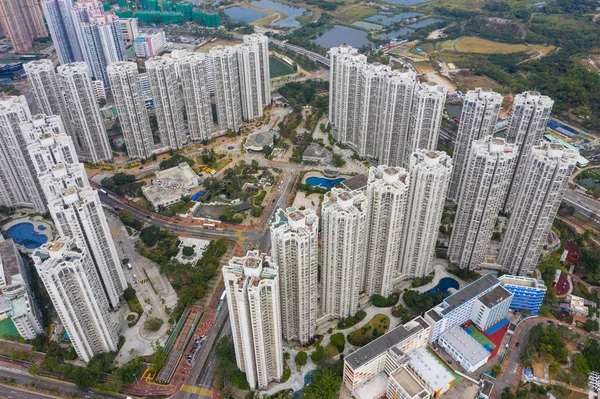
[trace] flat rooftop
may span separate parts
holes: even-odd
[[[358,368],[372,360],[394,346],[416,333],[425,329],[426,328],[422,323],[429,327],[427,323],[419,317],[423,322],[418,321],[414,324],[412,321],[397,327],[354,352],[343,359],[354,369]]]
[[[489,357],[490,353],[460,326],[456,326],[440,336],[440,339],[443,339],[472,364],[475,365]]]
[[[405,391],[412,397],[413,397],[425,390],[425,389],[417,379],[409,372],[404,368],[402,368],[398,371],[391,375]]]
[[[425,348],[420,348],[409,354],[410,360],[409,364],[414,373],[418,375],[431,390],[437,391],[450,384],[456,378],[440,363],[441,362]]]
[[[361,189],[367,186],[368,181],[368,177],[367,175],[363,175],[361,174],[348,179],[341,182],[340,184],[345,188],[348,190],[353,191]]]
[[[20,274],[19,266],[20,262],[19,255],[13,240],[11,238],[0,242],[0,266],[2,266],[4,275],[5,276],[6,284],[9,285],[12,283],[12,276]]]
[[[443,315],[447,314],[478,296],[483,292],[500,283],[496,277],[489,273],[488,273],[453,294],[445,299],[444,302],[448,305],[442,312]]]
[[[315,158],[323,160],[325,160],[331,157],[332,157],[332,153],[330,151],[316,143],[311,143],[307,148],[303,154],[303,158]]]
[[[387,390],[388,378],[384,372],[377,374],[367,382],[354,390],[353,392],[356,396],[357,399],[373,399],[380,398]]]
[[[478,300],[483,303],[486,307],[491,308],[499,304],[512,296],[512,293],[500,285],[495,287],[482,296],[479,297]]]
[[[511,285],[527,287],[534,288],[543,289],[547,289],[543,280],[538,280],[534,278],[521,276],[504,275],[499,278],[502,285]]]

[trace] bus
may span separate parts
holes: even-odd
[[[226,291],[225,289],[220,297],[220,302],[223,302],[226,296]]]
[[[108,192],[107,191],[103,189],[99,189],[100,193],[104,195],[108,195]]]

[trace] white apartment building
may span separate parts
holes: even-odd
[[[539,145],[542,141],[548,119],[550,116],[554,101],[549,98],[534,91],[529,91],[515,96],[512,107],[510,121],[506,137],[506,142],[514,144],[518,153],[505,202],[503,206],[503,212],[509,214],[512,212],[522,182],[527,181],[522,178],[527,172],[527,165],[529,165],[529,157],[533,147]]]
[[[106,100],[107,96],[106,95],[106,89],[103,82],[99,80],[93,80],[95,81],[91,81],[92,86],[96,100],[98,102],[101,98],[102,99]]]
[[[445,332],[457,326],[461,326],[472,318],[474,304],[476,299],[500,285],[500,281],[494,276],[488,273],[444,299],[442,303],[425,313],[424,318],[431,327],[431,333],[429,336],[429,343],[434,342]]]
[[[29,207],[40,213],[45,213],[47,209],[45,196],[42,191],[30,158],[26,149],[26,140],[21,131],[20,124],[32,118],[25,96],[12,96],[0,98],[0,205],[11,207]]]
[[[496,221],[506,195],[517,154],[517,150],[513,144],[507,144],[504,139],[487,137],[485,140],[473,142],[464,178],[448,251],[449,260],[462,268],[477,269],[483,261],[489,246]]]
[[[137,18],[119,18],[119,22],[121,29],[121,33],[125,43],[129,44],[133,44],[134,40],[139,36],[138,23]]]
[[[445,109],[446,91],[445,87],[431,83],[417,83],[412,98],[412,104],[410,112],[410,123],[405,144],[403,166],[408,168],[410,158],[413,152],[419,149],[423,149],[433,151],[437,149],[437,146],[442,117]]]
[[[31,287],[27,272],[21,256],[17,248],[12,239],[0,241],[0,309],[5,305],[8,311],[6,316],[10,317],[20,335],[23,339],[30,340],[43,332],[42,320],[41,313],[33,298]]]
[[[30,139],[27,149],[32,160],[43,191],[47,199],[48,208],[60,237],[74,237],[93,259],[105,294],[110,305],[114,308],[119,305],[119,298],[127,286],[124,274],[97,191],[91,188],[84,168],[77,158],[71,140],[64,132],[60,123],[60,118],[55,116],[46,118],[42,115],[38,115],[31,121],[22,123],[21,128],[26,136]]]
[[[79,26],[79,36],[85,61],[88,65],[91,72],[91,76],[104,82],[107,87],[109,87],[109,81],[106,69],[110,63],[127,60],[125,45],[118,17],[113,12],[103,12],[101,3],[94,0],[88,0],[88,2],[98,4],[100,7],[92,9],[84,8],[82,0],[78,0],[74,6],[74,15],[78,15],[80,19]],[[78,12],[80,8],[82,12]]]
[[[209,55],[213,70],[215,85],[215,98],[219,131],[225,131],[229,129],[236,131],[241,127],[242,119],[242,112],[241,91],[237,51],[235,47],[230,47],[218,46],[210,50]]]
[[[568,184],[569,178],[575,166],[578,155],[578,151],[563,148],[561,144],[551,143],[545,143],[531,148],[527,163],[523,168],[522,181],[527,183],[521,185],[515,197],[513,208],[499,254],[498,261],[510,274],[519,275],[529,275],[534,271],[540,256],[548,234],[550,230]]]
[[[81,146],[80,156],[95,165],[103,161],[108,161],[112,159],[112,153],[94,89],[87,64],[83,62],[78,62],[63,65],[58,67],[58,77],[67,105],[70,117],[74,124]]]
[[[180,150],[184,145],[186,141],[183,117],[183,103],[179,87],[177,75],[177,62],[170,58],[154,57],[145,62],[150,81],[155,104],[156,114],[162,146],[168,146],[174,150]]]
[[[402,244],[403,230],[409,187],[409,175],[403,168],[380,165],[379,167],[370,167],[366,194],[368,207],[367,213],[368,233],[366,237],[366,252],[364,290],[369,297],[376,294],[386,297],[392,293],[392,281],[395,275]]]
[[[399,272],[407,277],[414,278],[425,276],[431,272],[436,243],[452,169],[452,159],[444,152],[438,151],[416,150],[409,159],[409,171],[411,182],[408,193],[407,208],[403,230],[404,234],[399,260]]]
[[[117,351],[118,338],[117,329],[110,321],[109,306],[102,289],[101,283],[92,258],[83,247],[77,247],[76,241],[70,237],[42,245],[34,254],[33,258],[39,275],[45,287],[74,348],[79,357],[87,363],[95,355],[111,351]]]
[[[70,63],[84,60],[83,52],[78,37],[78,31],[77,20],[72,17],[73,0],[42,0],[41,3],[50,35],[60,64]]]
[[[236,46],[238,62],[241,96],[242,114],[244,120],[249,121],[262,117],[264,104],[263,96],[263,86],[262,82],[263,76],[261,65],[262,60],[259,46],[255,44],[245,43],[240,45]]]
[[[409,72],[394,71],[389,67],[378,63],[368,64],[365,56],[357,53],[356,49],[348,46],[342,46],[330,49],[330,104],[329,115],[334,139],[348,145],[362,157],[376,159],[378,164],[408,167],[408,158],[417,149],[436,150],[446,95],[445,89],[441,86],[417,82],[415,73]]]
[[[278,209],[275,215],[275,221],[270,225],[271,237],[271,254],[274,262],[278,267],[280,279],[280,293],[282,326],[283,338],[287,341],[297,341],[303,346],[308,344],[314,339],[316,324],[317,301],[318,251],[318,227],[319,221],[314,211],[308,209],[301,211],[292,207],[285,209]]]
[[[321,217],[322,279],[322,306],[325,312],[334,318],[344,318],[354,315],[358,310],[358,303],[359,295],[362,290],[365,260],[365,239],[367,232],[367,199],[363,192],[358,191],[352,192],[337,188],[333,188],[330,192],[325,195],[321,211]]]
[[[258,57],[260,60],[260,64],[262,104],[259,108],[263,108],[271,104],[271,90],[270,77],[269,58],[268,37],[260,33],[255,33],[248,35],[244,35],[243,40],[245,44],[257,45],[258,49]]]
[[[212,73],[209,73],[210,58],[208,54],[187,52],[178,59],[178,60],[184,100],[191,141],[197,141],[208,140],[212,138],[214,129],[210,91],[210,84]]]
[[[473,141],[483,139],[494,134],[498,116],[503,99],[502,95],[487,88],[476,88],[478,89],[468,91],[465,95],[453,156],[453,170],[451,182],[447,198],[457,204],[461,195],[460,191],[467,166]]]
[[[500,284],[489,291],[475,299],[470,317],[474,324],[483,331],[485,331],[496,324],[504,318],[508,312],[514,295]]]
[[[401,165],[405,157],[406,138],[411,121],[410,111],[416,83],[414,72],[402,72],[396,71],[387,81],[387,88],[384,93],[385,97],[382,102],[383,109],[380,130],[375,136],[380,135],[378,141],[376,158],[378,159],[380,164],[389,165]]]
[[[118,110],[119,118],[129,157],[146,159],[153,154],[155,148],[151,129],[147,111],[144,102],[144,97],[139,82],[137,64],[132,62],[117,62],[109,65],[107,71],[111,85],[113,97]]]
[[[279,381],[283,374],[283,345],[282,340],[278,270],[269,257],[256,251],[250,251],[243,257],[234,257],[222,269],[227,297],[231,327],[238,368],[245,373],[249,385],[252,389],[257,386],[265,390],[271,381]]]
[[[62,91],[59,80],[54,68],[52,61],[48,59],[41,59],[27,63],[23,65],[29,80],[34,97],[40,113],[47,115],[57,115],[61,117],[63,122],[64,127],[68,135],[73,138],[74,144],[77,152],[82,154],[78,134],[75,130],[71,120],[65,97]]]
[[[341,142],[351,142],[352,140],[347,137],[347,132],[351,132],[355,130],[358,125],[359,107],[358,97],[360,80],[359,76],[362,70],[367,63],[366,56],[358,53],[358,51],[350,46],[345,45],[338,47],[330,48],[330,75],[329,120],[333,127],[332,134],[335,140]]]

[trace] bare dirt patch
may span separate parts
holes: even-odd
[[[458,88],[465,90],[470,90],[481,87],[494,89],[500,87],[498,83],[489,77],[483,76],[472,75],[454,74],[453,79],[456,84]]]
[[[544,378],[544,363],[542,362],[532,362],[532,366],[533,372],[535,376],[540,378]]]

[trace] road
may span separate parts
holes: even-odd
[[[39,387],[46,390],[54,390],[64,394],[76,394],[82,397],[88,398],[101,399],[121,399],[127,397],[123,395],[98,393],[93,391],[81,391],[73,384],[57,380],[54,380],[31,375],[27,372],[12,366],[3,360],[0,366],[0,375],[4,378],[13,379],[15,383],[22,386],[26,384],[30,385],[34,384]],[[49,394],[43,394],[30,393],[26,391],[19,391],[16,396],[9,392],[17,390],[9,386],[0,385],[0,395],[11,396],[16,399],[34,399],[52,397],[56,397]],[[9,395],[6,394],[8,389]]]
[[[305,55],[312,60],[317,62],[329,68],[330,66],[330,59],[320,54],[290,43],[286,43],[269,37],[269,41],[274,44],[292,51],[296,53]],[[234,38],[239,39],[243,39],[244,34],[233,33]]]
[[[38,394],[24,390],[9,386],[0,385],[0,399],[46,399],[50,397],[53,398],[54,396]]]
[[[566,190],[563,196],[563,200],[566,204],[575,208],[576,213],[580,214],[586,217],[590,218],[590,214],[593,216],[593,220],[596,225],[600,227],[600,202],[592,198],[586,196],[576,190]]]

